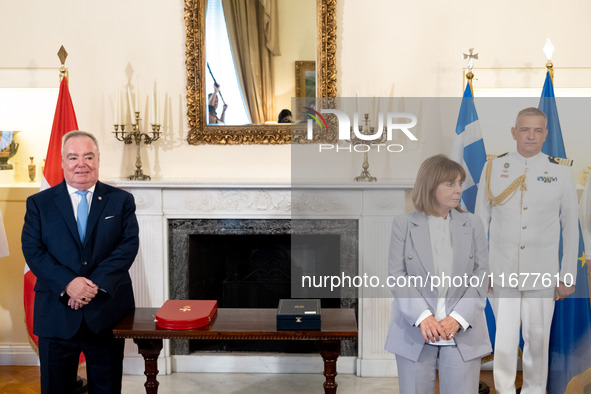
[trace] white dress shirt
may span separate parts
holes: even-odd
[[[428,222],[432,254],[435,271],[435,276],[447,275],[451,275],[453,260],[453,251],[451,239],[450,222],[450,215],[445,218],[428,215]],[[438,322],[447,316],[445,304],[448,287],[440,287],[438,289],[439,293],[438,298],[437,309],[434,316]],[[462,327],[465,331],[470,325],[463,319],[459,313],[452,311],[449,315],[455,319]],[[414,325],[419,326],[422,321],[426,318],[433,315],[430,310],[425,310],[419,317]],[[455,345],[453,338],[448,340],[442,340],[430,344],[439,346],[446,345]]]
[[[78,190],[71,186],[66,183],[67,189],[72,203],[74,216],[77,221],[77,212],[78,206],[81,200],[82,196],[76,193]],[[87,200],[89,209],[90,210],[92,199],[96,184],[91,187],[92,188],[86,189],[89,191],[86,195]]]

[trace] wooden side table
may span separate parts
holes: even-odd
[[[198,329],[186,330],[168,330],[157,327],[153,321],[158,308],[137,308],[134,313],[128,316],[116,326],[113,332],[116,338],[131,338],[138,346],[138,351],[145,359],[146,393],[151,394],[157,394],[159,383],[157,379],[158,372],[157,361],[163,345],[163,339],[205,339],[228,340],[311,340],[320,342],[320,353],[324,362],[324,392],[334,394],[338,385],[335,380],[337,373],[336,363],[340,353],[340,340],[357,339],[358,335],[357,325],[353,309],[322,309],[322,329],[318,331],[276,331],[276,309],[253,309],[219,308],[215,319],[207,326]]]

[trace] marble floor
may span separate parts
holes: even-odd
[[[251,393],[262,394],[272,393],[289,394],[304,394],[323,393],[324,376],[320,374],[256,374],[194,373],[175,373],[171,375],[158,375],[159,385],[158,394],[208,393],[206,394],[236,393],[247,394]],[[363,378],[350,374],[339,374],[336,379],[339,386],[337,390],[338,394],[357,394],[361,393],[382,394],[398,394],[397,378]],[[124,375],[122,392],[128,394],[141,394],[145,393],[144,385],[145,377],[141,375]]]

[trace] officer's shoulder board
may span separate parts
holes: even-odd
[[[491,154],[487,154],[487,155],[486,159],[489,160],[494,160],[494,159],[503,157],[507,155],[508,153],[509,152],[505,152],[505,153],[497,155]]]
[[[550,156],[548,156],[549,161],[554,164],[562,165],[567,166],[572,166],[573,162],[573,160],[571,159],[562,158]]]

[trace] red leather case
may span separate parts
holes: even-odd
[[[213,319],[217,311],[217,300],[167,300],[164,304],[157,312],[155,318],[156,326],[167,329],[178,330],[194,329],[208,325]]]

